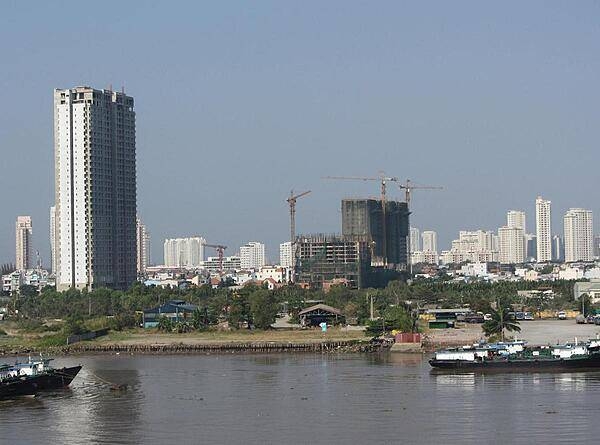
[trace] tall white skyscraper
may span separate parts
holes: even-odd
[[[136,268],[136,155],[134,99],[122,93],[85,87],[78,87],[70,89],[55,89],[54,94],[55,181],[56,229],[56,281],[58,291],[73,287],[90,289],[100,287],[126,289],[137,279]]]
[[[524,262],[527,257],[527,249],[526,226],[526,215],[524,211],[516,210],[509,210],[507,213],[507,227],[512,228],[517,228],[522,230],[523,254],[523,260],[518,263]],[[501,245],[502,241],[499,239],[500,262],[502,262],[502,258]]]
[[[499,262],[505,264],[519,264],[523,263],[525,259],[524,248],[525,247],[524,240],[524,233],[521,227],[504,226],[498,229],[499,247]]]
[[[290,268],[294,266],[294,260],[292,250],[292,243],[289,241],[280,244],[280,266]]]
[[[523,229],[524,233],[526,230],[526,215],[524,211],[514,210],[509,210],[507,213],[507,227],[514,227]]]
[[[190,237],[186,238],[165,239],[164,243],[164,264],[168,267],[179,267],[196,268],[201,266],[204,259],[204,247],[206,244],[206,240],[202,237]]]
[[[537,253],[537,262],[547,262],[552,260],[552,250],[551,239],[552,235],[551,228],[551,201],[545,200],[540,197],[537,197],[536,202],[536,231]]]
[[[56,273],[56,207],[51,205],[50,210],[50,225],[49,229],[50,237],[50,244],[51,252],[50,250],[51,260],[51,272]]]
[[[409,245],[410,253],[413,253],[421,250],[421,241],[420,232],[418,228],[414,227],[410,227],[409,233],[410,239]]]
[[[565,262],[586,261],[593,261],[593,218],[592,211],[579,208],[572,208],[567,211],[564,217],[564,242]]]
[[[434,231],[423,231],[422,234],[423,248],[423,252],[437,252],[437,233]]]
[[[250,242],[240,248],[241,266],[242,269],[257,269],[265,265],[265,245],[261,243],[257,242]]]
[[[140,218],[137,218],[136,240],[137,246],[137,270],[138,274],[143,274],[150,262],[150,235],[146,227],[142,222]]]
[[[15,266],[17,270],[25,270],[31,268],[32,264],[32,221],[30,216],[18,216],[16,222],[16,259]]]

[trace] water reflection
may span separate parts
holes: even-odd
[[[532,443],[570,441],[592,442],[600,433],[594,415],[600,390],[600,373],[441,373],[431,372],[426,356],[406,354],[342,354],[338,355],[296,354],[254,355],[229,355],[163,356],[104,356],[83,358],[84,368],[69,390],[50,394],[38,399],[23,399],[13,403],[0,402],[0,424],[2,443],[137,443],[152,444],[175,443],[362,443],[434,443],[452,441],[460,443],[488,443],[501,436],[503,443]],[[129,384],[130,390],[120,393],[110,392],[103,380]],[[588,423],[587,428],[573,428],[574,418]]]

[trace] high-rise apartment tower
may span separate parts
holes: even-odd
[[[18,216],[16,222],[16,259],[15,266],[17,270],[24,270],[28,269],[32,266],[31,262],[32,254],[32,221],[30,216]]]
[[[551,240],[552,236],[551,227],[551,201],[545,200],[540,197],[537,197],[536,202],[536,231],[537,253],[537,262],[547,262],[552,260],[552,245]]]
[[[138,275],[144,274],[146,269],[150,262],[150,235],[146,227],[143,223],[140,218],[137,218],[136,231],[137,267],[137,271]]]
[[[572,262],[581,261],[588,262],[593,261],[593,218],[592,211],[579,208],[572,208],[567,211],[564,217],[564,244],[565,262]]]
[[[58,291],[73,287],[90,289],[100,287],[126,289],[136,280],[136,156],[134,99],[123,93],[84,87],[67,89],[55,89],[54,94],[55,181],[56,229],[56,281]]]
[[[51,263],[51,271],[56,274],[56,207],[51,205],[50,210],[50,225],[49,229],[50,239],[50,245],[51,251],[50,249]]]

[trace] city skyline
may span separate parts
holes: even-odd
[[[507,9],[441,5],[433,11],[424,5],[387,5],[380,9],[357,5],[279,6],[269,3],[244,16],[226,5],[189,6],[184,22],[166,6],[119,5],[124,18],[106,25],[108,37],[87,52],[72,34],[87,35],[94,18],[40,4],[34,11],[18,4],[7,6],[6,15],[16,18],[1,29],[3,53],[12,61],[2,74],[7,106],[2,112],[0,142],[6,148],[1,186],[20,191],[7,197],[0,226],[0,259],[4,262],[12,261],[14,217],[31,214],[37,228],[32,239],[47,268],[50,264],[50,243],[43,227],[49,227],[48,209],[53,203],[52,88],[86,84],[125,91],[136,97],[136,109],[140,111],[138,164],[139,212],[156,240],[188,233],[202,233],[210,241],[236,246],[248,239],[261,239],[267,246],[269,259],[278,258],[277,246],[288,238],[289,225],[286,198],[291,188],[314,191],[297,209],[297,233],[340,232],[337,204],[341,198],[378,196],[376,184],[331,183],[319,179],[326,175],[375,175],[382,169],[391,175],[445,187],[443,191],[416,191],[411,206],[411,225],[436,229],[439,246],[447,246],[460,229],[498,229],[506,208],[525,209],[531,233],[534,220],[532,198],[539,194],[552,201],[552,227],[561,228],[563,215],[570,207],[598,210],[594,195],[598,113],[595,81],[600,63],[587,55],[597,53],[600,32],[588,18],[597,16],[599,6],[588,2],[576,9],[557,4],[541,8],[521,4],[517,18]],[[67,71],[54,55],[59,50],[79,53],[80,62]],[[9,41],[14,32],[23,36],[23,46],[39,48],[25,59]],[[307,159],[320,159],[307,170],[289,167],[300,154]],[[94,58],[98,52],[111,53],[115,63],[95,65]],[[356,40],[360,23],[379,25]],[[231,19],[240,26],[223,38],[223,31]],[[161,243],[152,243],[152,258],[161,258]],[[426,20],[435,32],[425,35],[418,24]],[[54,22],[76,18],[69,27],[55,27]],[[163,34],[171,35],[178,48],[158,37]],[[402,192],[390,186],[391,199],[401,198]],[[137,28],[134,33],[127,17],[136,17]],[[534,33],[529,25],[534,16],[539,24]],[[182,58],[183,53],[204,54],[197,58]],[[460,19],[463,24],[460,30],[448,25]],[[506,67],[519,65],[518,74]],[[568,162],[559,161],[568,152]]]

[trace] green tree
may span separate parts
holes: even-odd
[[[82,319],[78,317],[74,316],[67,317],[67,319],[63,327],[63,332],[66,336],[77,335],[81,334],[86,332]]]
[[[201,308],[203,309],[197,308],[192,315],[192,325],[194,329],[199,330],[206,330],[210,326],[211,322],[208,311],[208,307]]]
[[[175,329],[175,324],[171,318],[165,316],[161,316],[159,319],[157,329],[164,332],[171,332]]]
[[[482,326],[486,336],[496,335],[500,335],[504,342],[504,334],[505,330],[511,332],[520,332],[521,330],[518,321],[514,320],[510,313],[510,309],[503,305],[498,307],[498,309],[491,309],[491,320],[486,321]]]
[[[249,298],[249,293],[257,288],[254,286],[248,286],[232,294],[229,301],[227,317],[230,327],[239,328],[241,324],[246,323],[248,328],[251,328],[251,321],[252,323]]]
[[[25,297],[34,297],[38,295],[38,290],[36,286],[30,285],[21,285],[19,288],[19,292],[20,296]]]
[[[367,321],[367,332],[371,335],[378,335],[382,334],[384,330],[388,333],[394,330],[405,332],[410,332],[413,328],[413,322],[409,313],[403,307],[395,306],[387,308],[379,319],[371,320]]]
[[[269,329],[275,321],[279,306],[273,293],[267,289],[259,289],[250,294],[250,309],[253,321],[255,326],[260,329]]]

